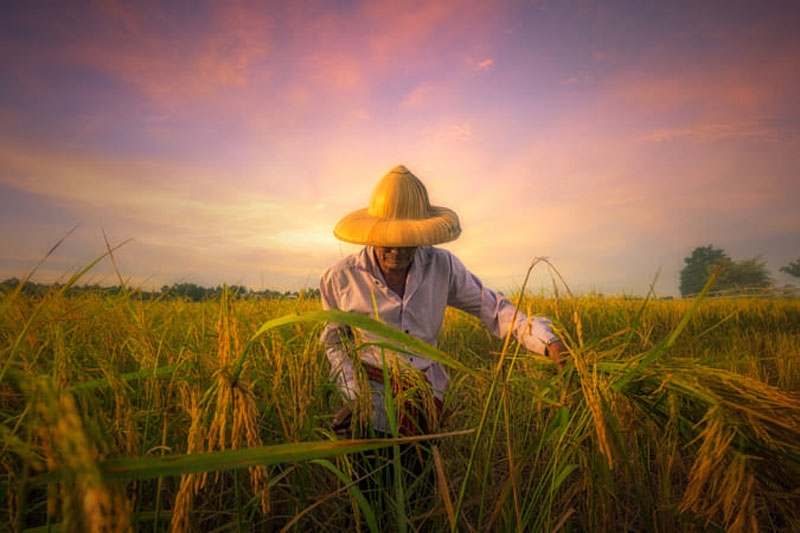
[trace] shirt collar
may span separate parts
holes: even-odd
[[[365,246],[361,253],[361,266],[376,279],[384,283],[385,283],[385,280],[374,256],[374,250],[372,246]]]

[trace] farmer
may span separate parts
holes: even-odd
[[[550,320],[518,313],[513,324],[514,306],[506,299],[485,286],[450,252],[432,245],[455,240],[461,232],[458,216],[451,209],[431,205],[424,184],[404,166],[399,165],[383,177],[374,190],[368,208],[355,211],[341,219],[334,230],[334,235],[342,241],[366,245],[358,254],[348,256],[328,269],[319,281],[323,309],[338,309],[368,316],[434,346],[438,340],[447,304],[480,318],[493,335],[503,338],[511,327],[518,341],[531,351],[559,360],[567,349],[552,331]],[[401,367],[416,369],[430,387],[434,401],[439,410],[449,378],[441,364],[423,357],[396,352],[388,355],[375,345],[358,351],[359,361],[352,360],[352,348],[361,342],[383,340],[367,332],[359,331],[359,343],[349,327],[329,323],[321,335],[331,367],[331,375],[342,395],[354,405],[360,395],[367,393],[358,386],[368,382],[372,398],[371,419],[374,430],[385,433],[390,433],[384,398],[383,361],[397,361]],[[418,420],[401,420],[402,432],[406,434],[426,431],[432,427],[422,414]],[[334,425],[349,424],[350,412],[347,406],[335,416]],[[397,384],[393,384],[394,393],[398,393]]]

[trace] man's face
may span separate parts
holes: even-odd
[[[405,273],[412,261],[417,247],[376,247],[374,249],[376,258],[382,271],[385,272]]]

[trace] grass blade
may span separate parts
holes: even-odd
[[[364,515],[368,525],[369,529],[372,533],[379,533],[379,529],[374,509],[369,504],[361,491],[357,485],[357,481],[353,481],[350,477],[339,469],[329,461],[324,459],[310,461],[315,464],[319,464],[331,471],[345,486],[345,487],[356,500],[360,509]]]
[[[398,344],[401,349],[404,347],[419,353],[430,359],[468,374],[477,379],[486,380],[484,376],[436,348],[422,341],[384,324],[370,318],[354,313],[331,309],[331,310],[312,311],[298,315],[288,315],[265,322],[256,332],[248,343],[248,348],[260,336],[269,330],[292,324],[306,322],[318,323],[327,322],[333,322],[359,328],[381,336]],[[239,360],[237,364],[233,379],[237,378],[244,360]]]
[[[269,465],[323,458],[341,454],[368,451],[405,443],[467,434],[474,430],[463,430],[454,432],[393,439],[367,439],[340,441],[316,441],[300,443],[288,443],[261,447],[159,457],[127,458],[107,460],[98,465],[104,481],[112,482],[209,472],[261,465]],[[67,473],[63,468],[40,475],[34,482],[36,485],[60,481]]]

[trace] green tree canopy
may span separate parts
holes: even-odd
[[[722,262],[730,259],[722,249],[716,248],[712,245],[701,247],[696,247],[692,252],[691,256],[684,258],[686,265],[680,272],[680,284],[679,288],[682,296],[696,294],[700,292],[711,275]]]
[[[725,263],[711,291],[717,293],[758,288],[766,288],[772,284],[772,280],[766,268],[765,262],[758,257],[734,261],[722,250],[711,245],[694,248],[690,257],[683,258],[686,265],[680,272],[680,292],[683,297],[699,293],[705,284],[721,263]]]
[[[790,275],[794,277],[800,277],[800,256],[795,261],[791,262],[787,265],[780,268],[779,270]]]
[[[721,272],[714,289],[719,291],[726,290],[765,288],[769,287],[772,283],[772,279],[766,267],[766,262],[759,257],[729,262]]]

